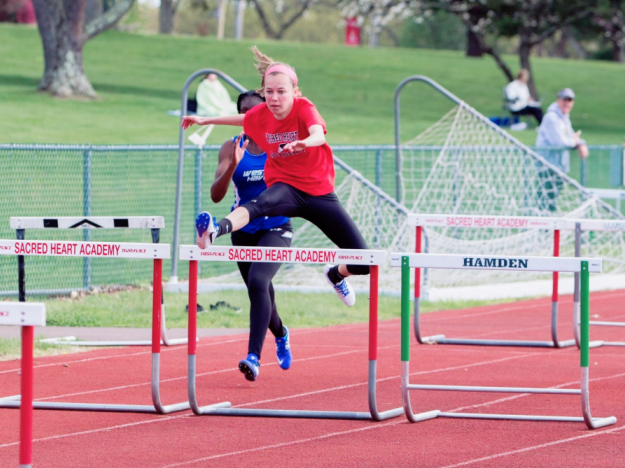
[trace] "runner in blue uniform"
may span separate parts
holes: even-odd
[[[238,267],[247,286],[250,303],[250,332],[247,358],[240,361],[239,368],[247,380],[255,381],[259,373],[261,352],[268,328],[275,337],[278,363],[282,369],[289,369],[292,361],[288,328],[284,326],[278,314],[275,302],[274,291],[271,281],[281,266],[279,263],[260,263],[238,262]],[[232,210],[256,198],[267,188],[264,179],[264,168],[267,155],[250,139],[247,146],[243,151],[244,137],[239,136],[228,140],[221,146],[214,182],[211,188],[211,200],[217,204],[226,196],[231,180],[234,186],[235,198]],[[232,233],[232,244],[236,246],[286,247],[291,247],[292,227],[288,216],[258,217],[240,230]],[[265,101],[256,91],[249,91],[240,95],[237,102],[237,108],[240,114],[244,114],[250,109]]]

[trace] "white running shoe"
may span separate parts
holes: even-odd
[[[351,286],[345,277],[339,284],[334,284],[330,279],[328,275],[329,271],[334,265],[326,265],[324,268],[324,274],[329,284],[333,287],[336,292],[338,296],[344,304],[350,307],[354,305],[356,301],[356,297],[354,292]]]
[[[202,249],[212,245],[216,237],[216,230],[213,221],[212,216],[207,212],[202,212],[197,216],[195,221],[197,233],[196,242],[197,246]]]

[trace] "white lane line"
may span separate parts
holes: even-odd
[[[291,446],[294,445],[323,440],[329,438],[366,431],[395,425],[407,422],[405,421],[394,421],[389,423],[378,423],[378,424],[345,431],[334,432],[315,437],[303,439],[287,442],[269,445],[243,450],[209,456],[183,462],[171,464],[161,467],[162,468],[173,468],[207,461],[226,457],[251,453],[266,450]]]
[[[441,468],[455,468],[469,465],[508,456],[527,452],[537,450],[548,447],[558,445],[575,441],[592,437],[596,437],[624,430],[625,426],[619,427],[601,431],[588,433],[583,435],[572,437],[538,445],[496,454],[451,465],[447,465]]]

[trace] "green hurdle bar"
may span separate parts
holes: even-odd
[[[588,369],[589,353],[589,261],[567,258],[527,257],[523,259],[526,271],[568,271],[579,272],[581,277],[581,342],[580,353],[581,375],[581,389],[498,387],[442,385],[420,385],[410,384],[409,362],[410,358],[410,298],[411,294],[410,279],[410,269],[420,267],[462,269],[462,255],[391,254],[391,266],[401,266],[401,349],[402,373],[401,383],[402,397],[405,415],[410,422],[418,422],[439,417],[481,419],[570,422],[585,422],[589,429],[595,429],[616,423],[616,417],[593,418],[590,411],[589,392],[589,373]],[[505,393],[559,394],[570,395],[581,395],[583,417],[520,415],[484,413],[450,413],[437,410],[416,414],[412,411],[409,390],[433,390]],[[593,259],[593,271],[601,271],[601,261]],[[504,259],[509,261],[511,257],[489,257],[489,259]]]

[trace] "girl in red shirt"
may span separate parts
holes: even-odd
[[[315,225],[341,249],[368,249],[366,242],[353,221],[342,206],[334,192],[335,173],[332,151],[325,139],[326,125],[313,103],[300,96],[296,71],[287,64],[276,62],[253,46],[252,50],[257,60],[256,67],[262,77],[261,91],[267,102],[256,106],[244,115],[214,117],[184,116],[182,126],[185,130],[194,124],[205,125],[226,125],[243,126],[244,131],[235,142],[234,151],[245,151],[246,142],[240,148],[239,141],[247,134],[267,155],[264,176],[268,188],[256,198],[234,210],[225,218],[213,225],[211,216],[204,212],[196,220],[198,246],[203,249],[212,244],[217,237],[240,229],[254,219],[264,216],[302,217]],[[355,294],[345,278],[351,275],[365,275],[369,273],[369,267],[365,265],[325,265],[324,274],[343,302],[350,307],[355,303]]]

